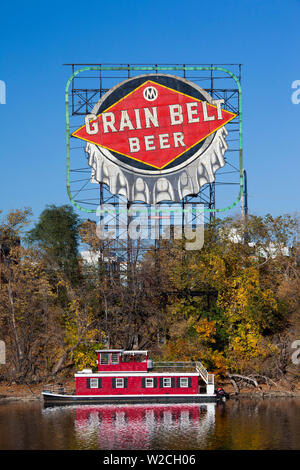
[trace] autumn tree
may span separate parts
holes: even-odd
[[[228,369],[243,372],[262,370],[269,359],[279,354],[279,350],[273,338],[288,328],[292,307],[285,292],[288,283],[293,282],[294,309],[296,304],[299,269],[295,263],[295,255],[288,250],[291,245],[295,247],[297,232],[297,220],[289,216],[282,216],[275,218],[269,215],[265,217],[249,216],[247,220],[233,219],[217,220],[211,225],[206,227],[204,247],[199,251],[184,251],[180,241],[161,253],[160,265],[164,278],[168,279],[169,289],[172,293],[168,298],[168,335],[162,351],[165,357],[179,358],[193,357],[197,354],[205,364],[216,370]]]
[[[51,359],[50,346],[54,342],[57,330],[55,330],[55,319],[56,313],[53,307],[53,294],[45,272],[45,267],[38,253],[32,250],[23,248],[20,242],[25,228],[30,223],[31,209],[10,211],[7,216],[2,222],[0,232],[2,242],[1,257],[0,314],[1,337],[6,344],[8,363],[7,374],[17,380],[38,378],[42,369],[47,370],[47,363]]]
[[[63,268],[55,270],[55,276],[53,276],[53,266],[59,266],[59,263],[55,264],[55,258],[49,269],[49,259],[48,245],[27,247],[23,245],[24,230],[30,222],[30,210],[10,212],[0,226],[1,247],[0,310],[0,325],[1,339],[5,341],[7,353],[7,364],[4,377],[20,381],[46,380],[75,366],[82,367],[88,362],[87,355],[101,344],[97,341],[101,335],[101,328],[97,322],[94,291],[88,278],[79,284],[68,278]],[[61,289],[64,293],[64,302],[61,302]]]
[[[86,246],[94,261],[85,266],[86,273],[93,278],[95,287],[99,300],[98,318],[101,323],[101,328],[105,331],[107,344],[114,347],[123,347],[128,350],[135,346],[140,349],[148,347],[157,341],[158,330],[157,325],[160,309],[160,296],[158,290],[158,281],[154,267],[150,259],[145,259],[138,243],[132,244],[127,240],[123,240],[119,250],[114,250],[114,240],[103,240],[98,237],[95,222],[89,220],[80,225],[79,231],[81,240]]]

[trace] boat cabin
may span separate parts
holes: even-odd
[[[146,372],[151,365],[152,361],[148,361],[148,351],[136,351],[138,350],[127,351],[119,349],[113,349],[109,350],[97,350],[98,356],[98,371],[105,372],[112,371],[144,371]]]

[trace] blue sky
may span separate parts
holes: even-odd
[[[243,63],[244,160],[248,175],[249,211],[261,215],[269,212],[275,215],[299,210],[300,204],[299,176],[300,172],[299,153],[300,105],[291,104],[292,82],[300,79],[299,49],[300,39],[300,0],[294,0],[243,0],[211,1],[147,0],[83,1],[62,2],[54,1],[48,2],[2,2],[0,10],[0,80],[5,81],[7,89],[6,105],[0,105],[1,210],[5,211],[31,206],[36,220],[47,203],[59,205],[69,203],[66,189],[64,88],[70,72],[62,63]]]

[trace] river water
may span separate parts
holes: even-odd
[[[79,449],[122,450],[142,449],[149,450],[187,450],[210,449],[247,449],[251,450],[268,449],[300,449],[300,399],[272,399],[261,400],[251,399],[229,400],[224,404],[151,405],[113,406],[74,406],[45,408],[41,402],[14,402],[0,405],[0,450],[54,450],[58,449],[71,450]]]

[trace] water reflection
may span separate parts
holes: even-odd
[[[167,450],[226,449],[300,449],[300,399],[282,399],[256,400],[242,399],[240,400],[230,400],[223,404],[152,405],[114,406],[73,406],[46,408],[39,402],[0,404],[0,449],[106,449],[163,449]]]
[[[215,422],[215,404],[169,405],[151,405],[113,406],[98,406],[76,407],[75,426],[77,439],[86,445],[97,440],[99,449],[150,449],[163,448],[162,443],[168,443],[168,449],[174,443],[174,448],[178,448],[178,441],[185,448],[197,446],[204,442],[213,430]]]

